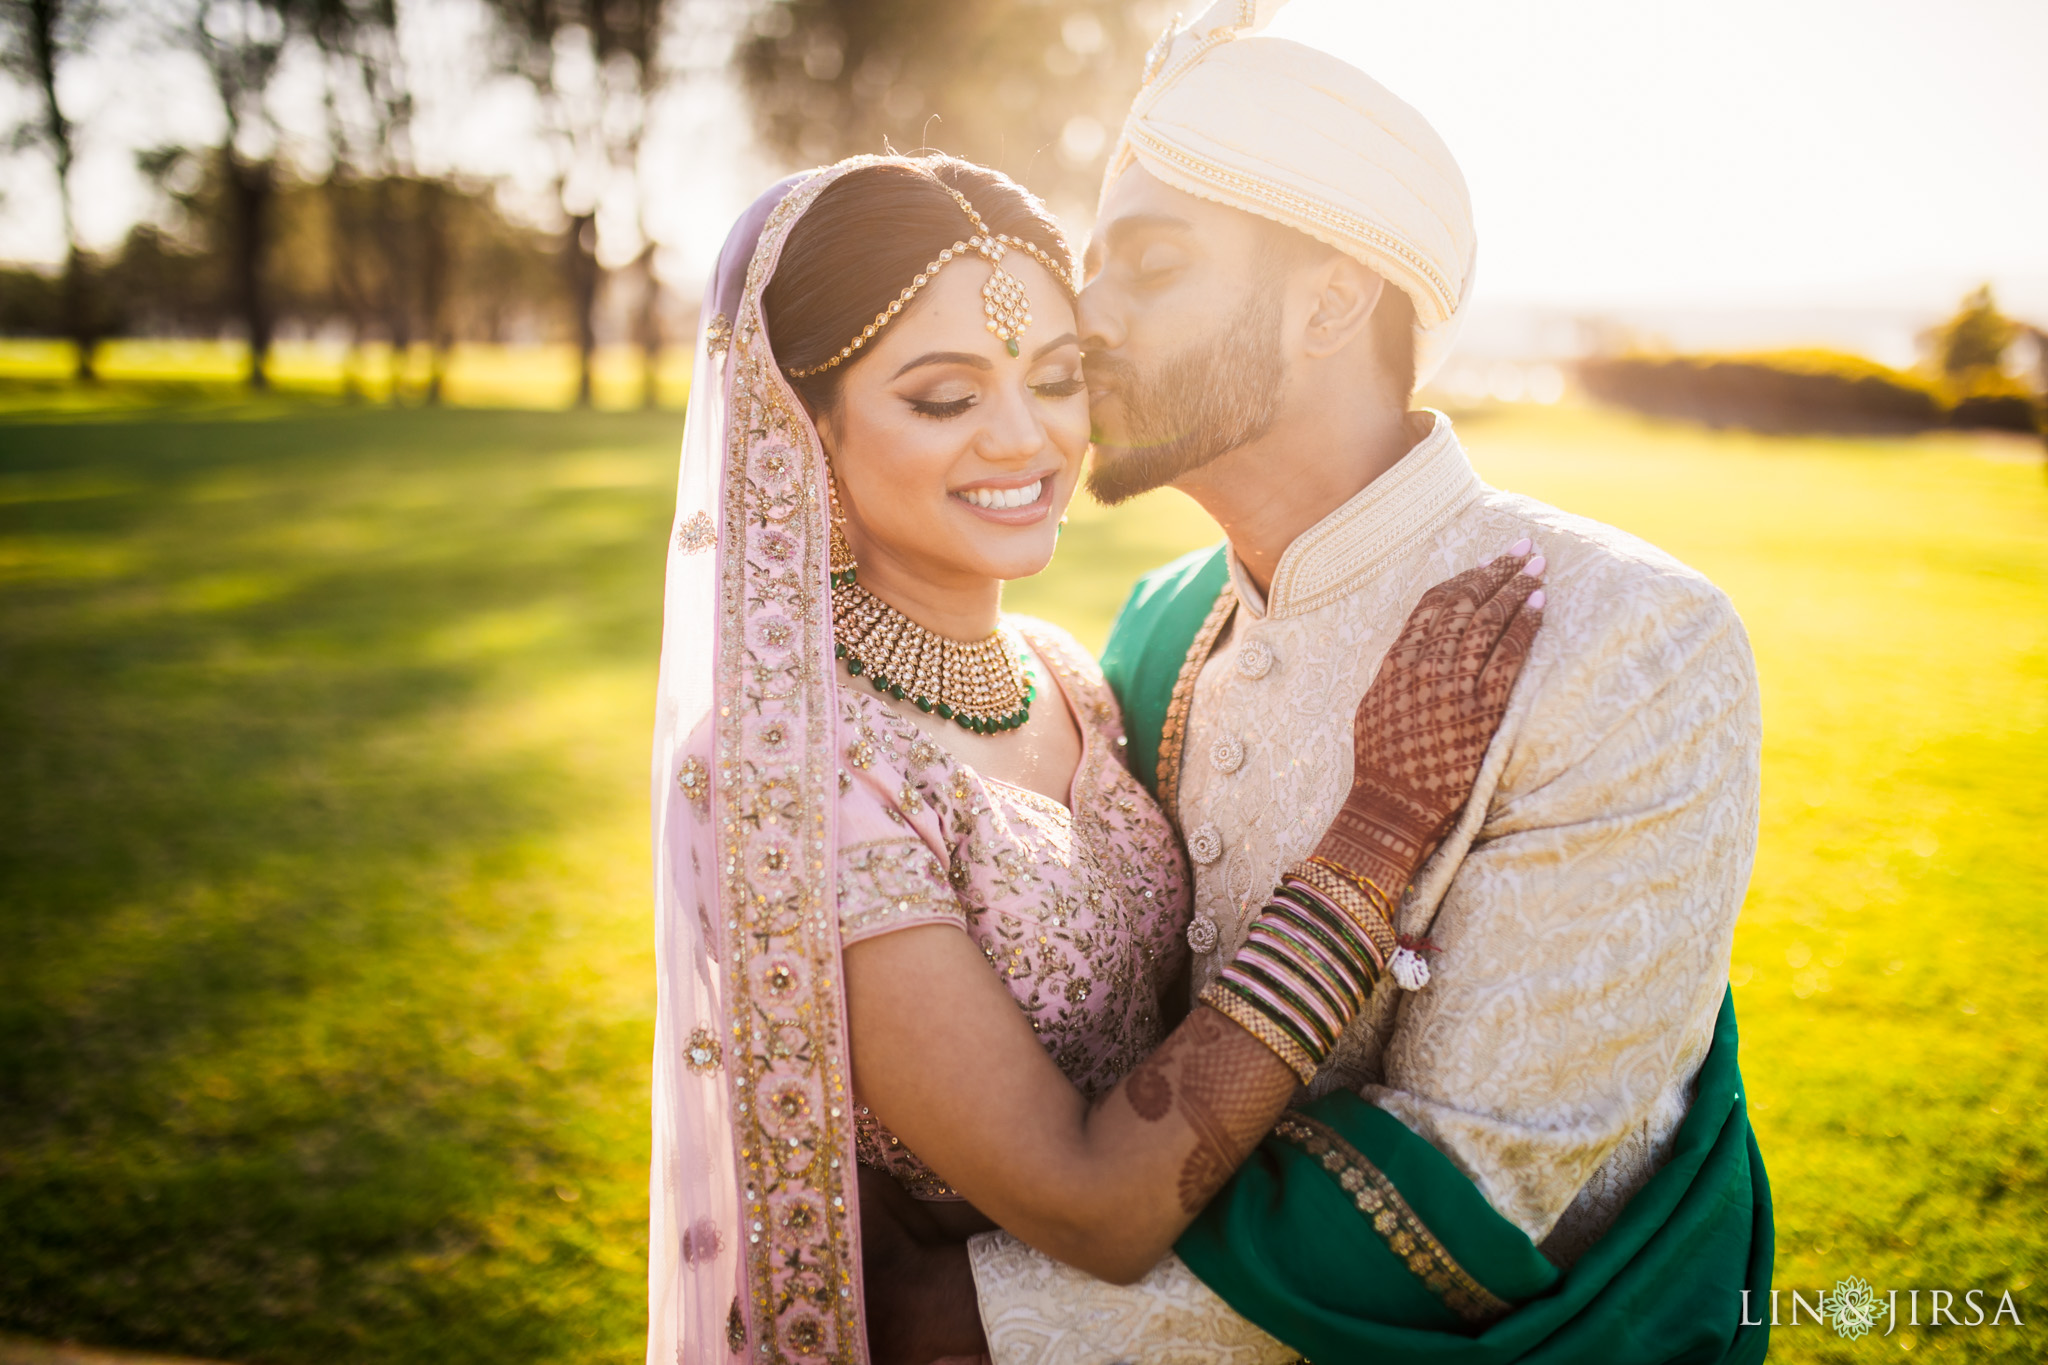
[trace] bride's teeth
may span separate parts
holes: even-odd
[[[963,490],[961,496],[972,504],[985,509],[994,510],[1028,506],[1036,502],[1042,493],[1043,479],[1022,487],[1005,490],[985,488]]]

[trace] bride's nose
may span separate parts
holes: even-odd
[[[1022,463],[1039,455],[1047,443],[1047,434],[1038,414],[1034,412],[1029,391],[1021,386],[1006,387],[1001,397],[984,406],[987,418],[977,441],[978,453],[993,463]]]

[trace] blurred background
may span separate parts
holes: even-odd
[[[1168,4],[1055,0],[0,0],[0,1362],[87,1362],[131,1352],[237,1362],[635,1361],[642,1353],[647,1086],[653,996],[644,792],[661,577],[700,286],[732,216],[778,174],[855,152],[935,146],[998,166],[1041,192],[1082,240],[1104,158]],[[1456,352],[1423,401],[1451,410],[1484,477],[1639,533],[1714,577],[1744,613],[1765,687],[1765,800],[1759,861],[1732,962],[1751,1104],[1779,1202],[1778,1284],[1813,1296],[1854,1275],[1880,1289],[2011,1292],[2023,1324],[1914,1326],[1853,1342],[1810,1323],[1775,1335],[1776,1359],[2048,1360],[2048,858],[2048,491],[2040,415],[2048,380],[2048,9],[2033,0],[1724,0],[1720,3],[1294,0],[1274,29],[1356,61],[1430,117],[1465,167],[1482,237],[1476,297]],[[1217,535],[1199,508],[1167,491],[1115,509],[1078,505],[1054,566],[1008,596],[1098,646],[1135,575]]]

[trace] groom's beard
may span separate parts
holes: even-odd
[[[1090,493],[1104,504],[1114,504],[1164,485],[1238,447],[1265,436],[1276,420],[1285,368],[1280,351],[1281,301],[1279,288],[1253,288],[1236,314],[1207,341],[1196,342],[1145,373],[1116,357],[1088,358],[1086,365],[1090,379],[1107,378],[1121,406],[1126,445],[1111,445],[1097,436],[1087,482]]]

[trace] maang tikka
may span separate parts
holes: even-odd
[[[987,329],[1004,342],[1010,356],[1020,355],[1019,339],[1032,320],[1023,283],[1001,267],[1008,249],[1024,250],[1046,268],[1071,294],[1077,290],[1066,268],[1036,243],[1013,235],[991,232],[975,208],[958,189],[940,182],[971,222],[973,234],[942,251],[884,310],[841,350],[817,366],[787,369],[789,377],[801,380],[824,372],[852,357],[912,301],[914,297],[947,263],[973,252],[992,264],[991,276],[981,290]]]

